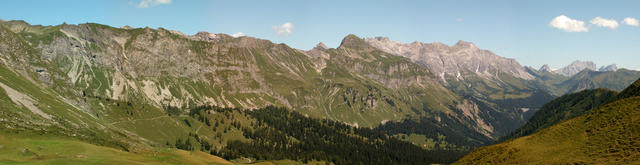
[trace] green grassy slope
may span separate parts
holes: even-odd
[[[24,134],[3,133],[0,136],[0,164],[206,164],[225,165],[234,164],[221,158],[205,153],[197,151],[192,152],[188,151],[173,149],[160,149],[134,152],[127,152],[112,148],[95,145],[63,137],[45,136],[37,134],[30,135]]]
[[[498,144],[478,149],[456,162],[456,164],[576,164],[592,163],[599,164],[632,164],[640,160],[640,121],[640,97],[634,96],[612,102],[581,116],[552,126],[533,134]],[[627,91],[637,91],[637,86],[631,85]]]
[[[506,136],[501,138],[501,141],[525,136],[536,132],[540,130],[567,120],[580,116],[609,102],[617,93],[617,92],[607,89],[597,89],[593,90],[585,90],[577,93],[565,95],[553,100],[545,105],[532,116],[526,124]]]

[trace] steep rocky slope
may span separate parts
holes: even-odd
[[[460,41],[451,47],[438,42],[432,43],[427,43],[415,42],[406,44],[391,40],[385,37],[377,37],[375,38],[367,38],[366,41],[373,46],[386,52],[406,57],[417,63],[422,64],[426,66],[443,80],[445,80],[445,75],[460,77],[464,71],[471,71],[485,77],[493,77],[499,72],[503,72],[518,78],[527,79],[533,79],[534,77],[525,71],[523,67],[518,62],[513,59],[504,58],[496,55],[489,51],[480,49],[471,42]]]
[[[487,113],[493,124],[498,132],[508,132],[523,124],[532,112],[554,97],[546,87],[537,81],[532,81],[538,78],[530,73],[515,60],[501,57],[487,50],[480,49],[471,42],[460,41],[451,47],[440,43],[425,43],[415,42],[406,44],[391,40],[385,37],[365,38],[370,45],[388,53],[408,58],[412,61],[428,68],[437,76],[440,83],[458,95],[468,98],[478,105],[479,109]]]
[[[165,29],[137,28],[115,28],[98,24],[44,26],[30,25],[21,21],[7,21],[0,24],[2,39],[0,49],[3,77],[15,77],[5,81],[7,95],[17,95],[4,100],[8,109],[19,109],[30,110],[18,117],[7,113],[3,118],[10,125],[22,125],[24,130],[35,129],[39,126],[27,121],[33,115],[62,120],[70,120],[58,113],[77,113],[85,115],[70,124],[84,127],[75,134],[90,137],[97,132],[91,123],[106,125],[113,133],[136,137],[140,141],[130,141],[126,138],[110,137],[114,143],[125,143],[124,149],[134,145],[160,145],[165,139],[171,141],[193,130],[183,124],[168,124],[180,120],[166,115],[187,113],[179,110],[205,105],[223,107],[256,108],[272,105],[286,107],[314,118],[324,118],[362,127],[373,127],[391,121],[431,119],[438,122],[429,124],[446,131],[434,133],[446,136],[475,137],[467,139],[481,145],[510,130],[499,126],[505,123],[523,123],[521,110],[483,109],[488,103],[480,103],[474,98],[461,96],[441,85],[437,77],[426,67],[405,58],[386,53],[371,46],[362,39],[352,35],[345,37],[340,47],[335,49],[320,45],[311,51],[302,51],[268,41],[249,37],[233,37],[223,34],[199,33],[191,36]],[[24,95],[36,100],[51,98],[68,108],[60,108],[44,103],[32,105]],[[142,130],[148,125],[163,125],[168,128],[155,133]],[[32,84],[33,88],[29,90],[19,90],[22,84]],[[451,139],[431,137],[439,143],[447,143]],[[61,124],[58,129],[76,130]],[[45,96],[34,92],[38,91],[51,91]],[[48,107],[38,112],[33,106]],[[203,135],[216,133],[206,131]],[[167,138],[157,137],[163,133]],[[456,146],[464,149],[471,146]],[[74,133],[64,133],[70,136]]]

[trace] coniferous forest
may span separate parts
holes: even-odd
[[[287,109],[271,106],[253,110],[244,110],[233,108],[222,108],[206,106],[191,109],[190,116],[206,123],[219,123],[206,116],[211,113],[231,114],[233,112],[255,119],[255,125],[244,125],[237,121],[232,121],[231,126],[242,131],[243,135],[250,140],[245,141],[239,140],[229,140],[225,147],[220,149],[214,149],[210,146],[199,149],[229,160],[244,157],[249,157],[258,160],[280,160],[284,159],[299,160],[307,162],[312,160],[330,162],[334,164],[413,164],[450,163],[464,155],[465,151],[441,150],[434,150],[428,151],[408,142],[402,141],[386,134],[381,130],[366,128],[358,128],[330,120],[312,119]],[[183,144],[196,145],[188,141],[180,140],[175,147],[182,149],[194,149]]]

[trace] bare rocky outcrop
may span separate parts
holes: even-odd
[[[315,66],[316,72],[321,73],[322,71],[322,69],[326,68],[326,59],[327,61],[330,57],[331,56],[327,53],[325,51],[329,49],[324,43],[320,42],[312,49],[308,51],[302,51],[311,58]]]
[[[36,114],[45,119],[49,119],[50,120],[52,119],[51,115],[50,115],[46,113],[36,106],[37,105],[37,101],[33,99],[33,98],[22,93],[0,82],[0,88],[4,90],[9,98],[16,104],[21,105],[28,109],[29,110],[34,114]]]
[[[488,137],[492,137],[492,135],[494,132],[494,127],[484,120],[480,115],[481,111],[478,107],[478,105],[473,102],[469,100],[463,100],[463,102],[462,103],[457,105],[458,111],[459,109],[462,113],[464,118],[466,118],[470,120],[476,124],[475,129],[480,133]]]
[[[460,41],[451,47],[438,42],[430,43],[415,42],[407,44],[391,40],[385,37],[377,37],[375,38],[367,38],[364,40],[372,46],[391,54],[406,57],[419,64],[427,66],[431,72],[441,77],[441,80],[445,80],[445,76],[454,76],[459,78],[462,72],[466,70],[473,72],[484,77],[493,77],[498,72],[504,72],[516,77],[528,80],[535,78],[530,74],[514,59],[504,58],[496,55],[490,51],[480,49],[473,43],[464,41]]]

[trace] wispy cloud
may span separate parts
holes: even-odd
[[[585,26],[585,22],[583,21],[570,18],[564,15],[560,15],[551,20],[549,24],[550,26],[564,31],[571,32],[588,32],[589,29]]]
[[[139,8],[145,8],[152,7],[157,5],[166,4],[171,4],[172,0],[143,0],[136,6]]]
[[[292,23],[288,22],[285,23],[281,25],[273,26],[272,25],[272,29],[276,32],[277,35],[282,36],[288,36],[292,33],[295,28],[295,27]]]
[[[625,24],[631,26],[640,26],[640,21],[637,19],[630,17],[626,17],[628,18],[624,18],[623,22],[622,20],[623,24]]]
[[[246,36],[244,32],[238,32],[231,35],[231,36],[235,38],[239,37]]]
[[[611,19],[607,19],[600,17],[594,17],[590,22],[590,23],[600,27],[605,27],[611,29],[616,29],[619,25],[619,23],[615,20]]]

